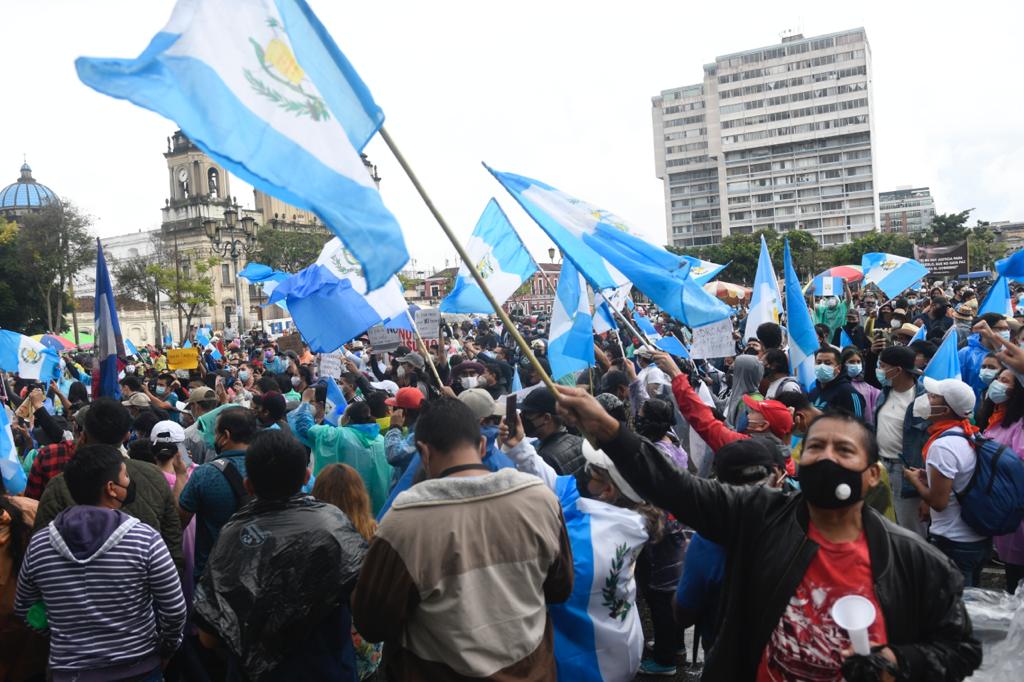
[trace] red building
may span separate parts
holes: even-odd
[[[524,286],[528,287],[524,292],[522,288],[503,305],[510,314],[529,315],[544,313],[550,315],[554,298],[554,292],[561,269],[561,264],[539,263],[539,269]]]

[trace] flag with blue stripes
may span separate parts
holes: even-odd
[[[472,263],[487,283],[488,287],[499,305],[503,304],[539,269],[507,217],[495,199],[491,197],[464,247]],[[452,291],[442,301],[439,307],[442,313],[493,313],[492,307],[470,272],[466,263],[461,263]]]
[[[819,345],[813,321],[805,301],[799,279],[793,264],[789,243],[787,238],[784,249],[784,276],[786,296],[787,330],[789,338],[789,351],[791,371],[805,390],[810,391],[815,385],[814,365],[815,361],[815,353]]]
[[[8,372],[17,373],[20,378],[44,381],[48,381],[58,373],[60,359],[57,353],[36,340],[13,331],[0,330],[0,369]]]
[[[586,282],[570,261],[565,260],[562,265],[552,309],[547,352],[553,378],[560,379],[572,373],[594,365],[594,349],[590,308],[586,293]]]
[[[6,493],[12,495],[16,495],[23,492],[27,484],[27,479],[22,465],[19,459],[13,436],[6,406],[0,404],[0,472]]]
[[[254,284],[260,285],[265,296],[269,298],[279,283],[290,277],[289,273],[275,270],[266,265],[253,262],[249,262],[238,274],[238,276]],[[286,310],[286,305],[281,302],[274,304]]]
[[[569,195],[539,181],[513,174],[500,172],[487,167],[492,174],[549,236],[596,292],[625,287],[631,283],[674,318],[691,327],[701,326],[730,317],[732,309],[703,290],[702,286],[689,276],[691,265],[689,261],[643,239],[620,217]]]
[[[92,398],[107,397],[120,398],[121,394],[118,378],[119,373],[118,358],[125,355],[123,341],[116,310],[116,303],[101,243],[97,238],[97,253],[94,326],[95,350],[95,361],[98,365],[98,380],[93,383]]]
[[[362,295],[366,302],[384,322],[386,327],[393,328],[389,323],[393,320],[406,321],[408,304],[404,296],[403,288],[397,276],[391,277],[383,286],[370,290],[359,266],[358,258],[338,239],[334,238],[325,245],[317,259],[316,263],[325,267],[340,280],[349,280],[354,291]],[[409,325],[409,331],[413,331]]]
[[[326,377],[327,384],[324,413],[324,420],[333,425],[337,426],[348,405],[343,393],[333,377]]]
[[[1013,301],[1009,290],[1008,279],[1005,275],[1000,275],[990,288],[978,310],[978,316],[982,315],[986,313],[993,312],[1008,317],[1013,317]]]
[[[130,356],[138,356],[139,352],[137,348],[133,342],[129,339],[124,339],[124,343],[126,354]]]
[[[708,282],[716,278],[731,262],[723,265],[685,255],[681,257],[689,262],[691,266],[689,276],[695,281],[702,286]]]
[[[938,380],[953,378],[962,380],[961,371],[961,366],[958,351],[958,336],[953,326],[942,342],[938,350],[924,369],[923,375]]]
[[[384,204],[359,154],[383,123],[384,115],[364,83],[304,0],[178,0],[168,23],[136,59],[79,58],[75,63],[80,80],[97,91],[132,102],[177,122],[188,138],[220,164],[253,186],[290,204],[315,212],[359,260],[371,290],[384,285],[409,258],[398,223]],[[189,176],[189,196],[206,194],[206,178]]]
[[[593,328],[595,333],[602,334],[617,329],[618,327],[614,314],[608,301],[599,293],[594,293],[594,305]]]
[[[814,296],[819,297],[842,296],[844,291],[844,280],[840,277],[818,275],[813,281],[814,287]]]
[[[844,349],[854,345],[852,340],[844,329],[840,327],[840,335],[839,339],[841,348]]]
[[[894,298],[899,294],[912,286],[928,274],[929,269],[916,260],[891,254],[874,252],[864,254],[861,263],[864,276],[862,286],[874,284],[890,298]]]
[[[1020,249],[1006,258],[1000,260],[995,263],[995,268],[997,273],[1015,281],[1024,281],[1024,249]]]
[[[765,238],[761,234],[760,252],[743,339],[744,343],[748,339],[756,336],[756,330],[759,325],[766,322],[779,323],[782,298]]]
[[[206,329],[200,328],[196,335],[197,343],[203,351],[210,350],[211,352],[211,357],[216,360],[220,360],[223,357],[216,345],[212,343],[209,333]]]
[[[632,319],[637,326],[657,348],[676,356],[684,358],[691,358],[688,349],[684,346],[680,340],[673,335],[664,336],[659,333],[654,325],[648,317],[641,315],[633,306],[632,311]]]
[[[922,324],[918,330],[908,343],[908,346],[918,341],[926,340],[927,329],[927,325]]]

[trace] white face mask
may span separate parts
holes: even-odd
[[[890,327],[894,329],[896,329],[902,326],[902,324],[899,320],[895,319],[891,319],[893,320],[890,320]]]
[[[461,384],[464,389],[469,389],[476,388],[478,384],[478,376],[465,376],[461,378]]]
[[[913,416],[920,419],[931,419],[933,409],[927,394],[917,397],[913,404]]]
[[[290,379],[292,387],[297,387],[300,385],[301,379],[300,377],[294,376]]]
[[[399,365],[396,371],[396,374],[397,378],[401,379],[405,377],[406,373],[404,366],[400,365]]]

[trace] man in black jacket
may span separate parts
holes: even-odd
[[[560,475],[574,475],[583,468],[585,461],[582,451],[582,438],[568,432],[557,415],[555,395],[547,388],[541,385],[529,393],[520,404],[524,428],[526,436],[537,439],[536,447],[537,453]]]
[[[726,550],[726,573],[718,616],[718,636],[704,668],[704,680],[747,680],[759,677],[839,680],[963,680],[981,664],[981,648],[973,633],[962,598],[963,579],[948,559],[917,536],[889,522],[863,504],[862,493],[880,478],[877,443],[862,422],[845,414],[823,415],[809,426],[801,459],[801,493],[786,494],[762,487],[739,488],[697,478],[673,465],[652,445],[606,414],[595,400],[579,389],[560,387],[559,410],[563,417],[576,423],[611,458],[628,482],[644,497]],[[874,603],[878,615],[868,634],[873,646],[872,656],[853,656],[847,634],[831,620],[831,605],[840,597],[857,593]]]
[[[809,397],[813,405],[820,410],[843,410],[863,420],[865,414],[865,400],[855,388],[841,360],[841,353],[835,348],[824,346],[815,353],[815,371],[816,385],[810,392]]]

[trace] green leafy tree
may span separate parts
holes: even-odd
[[[1006,256],[1008,250],[1006,244],[1001,239],[999,233],[991,228],[988,222],[979,220],[974,227],[969,230],[968,238],[970,266],[972,270],[994,270],[994,265],[996,261]]]
[[[35,274],[31,264],[23,259],[19,241],[19,228],[16,223],[7,221],[0,216],[0,271],[3,275],[0,279],[0,327],[31,335],[47,331],[47,307],[42,297],[25,294],[33,290]]]
[[[972,209],[968,209],[959,213],[941,214],[935,214],[923,238],[926,243],[943,246],[950,245],[963,241],[967,238],[969,229],[967,222]]]
[[[30,291],[39,298],[44,307],[47,331],[62,332],[67,326],[64,321],[64,309],[71,303],[67,293],[76,274],[83,269],[95,263],[96,249],[94,238],[90,231],[92,219],[69,201],[64,201],[59,205],[50,206],[38,212],[19,217],[20,228],[17,239],[19,256],[25,265],[31,265],[31,275],[25,283]]]
[[[334,236],[322,231],[313,232],[268,228],[264,228],[258,234],[258,250],[251,260],[262,263],[276,270],[295,273],[315,262],[325,244]]]
[[[118,291],[123,295],[144,302],[156,312],[158,308],[161,291],[158,278],[160,268],[159,257],[156,253],[115,260],[110,263],[111,275],[117,286]],[[162,339],[163,335],[158,313],[154,321],[154,339]],[[159,238],[155,240],[159,248]]]

